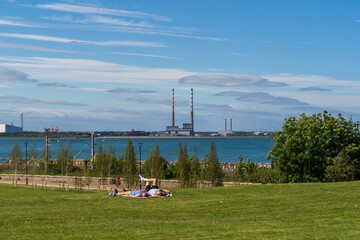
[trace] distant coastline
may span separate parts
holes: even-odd
[[[156,132],[134,131],[136,132],[128,131],[122,132],[94,132],[96,138],[160,138],[158,139],[165,138],[231,138],[248,137],[252,138],[265,137],[272,137],[273,133],[269,131],[263,132],[253,132],[255,131],[247,132],[235,132],[235,130],[233,135],[223,136],[217,135],[217,132],[197,132],[196,135],[198,136],[158,136],[154,134]],[[91,132],[17,132],[15,133],[0,133],[0,138],[44,138],[47,136],[50,138],[91,138]]]
[[[274,137],[269,135],[265,136],[252,136],[254,135],[249,136],[243,135],[245,136],[96,136],[95,138],[111,139],[110,138],[116,139],[114,138],[125,139],[129,138],[133,139],[146,138],[150,139],[154,138],[161,139],[171,139],[176,138],[193,139],[197,139],[212,138],[217,139],[217,138],[221,139],[226,138],[270,138]],[[14,136],[0,135],[0,138],[22,138],[26,139],[39,138],[44,138],[47,136],[45,135],[24,136],[18,135]],[[58,135],[49,135],[49,138],[91,138],[91,136],[66,135],[62,135],[60,134]]]

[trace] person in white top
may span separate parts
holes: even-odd
[[[149,195],[153,197],[158,197],[167,196],[171,193],[170,192],[169,190],[162,189],[161,190],[157,184],[157,180],[156,178],[152,178],[148,179],[144,178],[140,175],[139,176],[141,180],[142,181],[146,181],[146,190],[149,194]]]

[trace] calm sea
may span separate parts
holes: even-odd
[[[162,156],[169,161],[176,161],[178,152],[178,143],[186,144],[189,156],[193,155],[196,146],[198,158],[202,160],[209,151],[211,140],[215,141],[218,157],[221,162],[238,162],[238,157],[240,153],[244,159],[250,158],[252,162],[264,163],[269,162],[266,158],[266,156],[273,144],[272,138],[266,137],[230,137],[226,138],[131,138],[139,160],[139,143],[142,143],[141,152],[141,159],[145,160],[153,145],[158,144]],[[59,148],[60,141],[66,144],[70,140],[72,144],[72,151],[73,155],[77,159],[91,159],[91,143],[90,139],[64,139],[51,139],[50,144],[51,157],[55,158]],[[25,142],[28,142],[28,151],[35,141],[39,155],[41,154],[45,147],[45,139],[17,138],[0,138],[0,158],[5,158],[9,157],[11,152],[14,141],[16,140],[20,146],[24,159],[25,157]],[[124,151],[128,138],[96,138],[95,145],[95,153],[99,144],[106,148],[110,142],[115,151],[117,156]]]

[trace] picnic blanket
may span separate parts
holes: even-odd
[[[109,197],[113,197],[120,196],[124,197],[139,198],[156,198],[151,196],[147,197],[132,197],[128,195],[123,195],[120,193],[117,194],[112,192],[110,194],[109,192]],[[171,197],[174,195],[171,193],[167,196],[162,196],[165,197]]]

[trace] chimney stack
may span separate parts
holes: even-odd
[[[230,119],[230,131],[232,131],[232,119]]]
[[[23,114],[22,112],[20,116],[21,118],[21,127],[23,131]]]
[[[175,118],[174,103],[174,87],[172,90],[172,127],[176,126],[175,125]]]
[[[191,88],[191,114],[190,119],[191,117],[190,122],[192,126],[192,130],[194,135],[194,124],[193,109],[193,88]]]
[[[227,119],[225,117],[225,132],[227,129]]]

